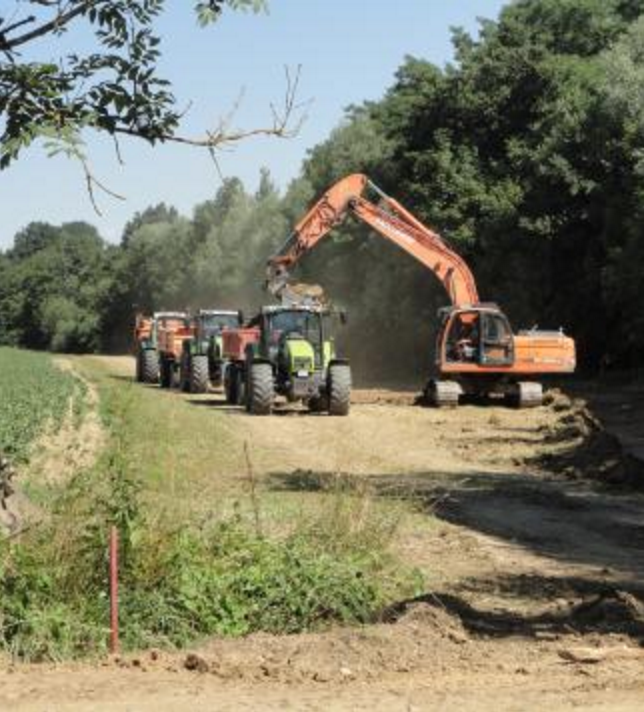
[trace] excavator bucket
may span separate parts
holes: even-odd
[[[290,283],[288,270],[282,266],[269,264],[267,274],[266,289],[277,298],[282,306],[327,306],[329,302],[322,287],[316,284],[296,283]]]
[[[300,283],[286,284],[280,293],[279,297],[283,306],[328,306],[328,300],[324,291],[320,285]]]

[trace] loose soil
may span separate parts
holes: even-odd
[[[316,492],[341,478],[369,485],[383,498],[411,500],[415,508],[394,545],[404,560],[425,572],[426,594],[390,607],[373,626],[294,636],[255,635],[242,640],[209,640],[182,654],[154,651],[84,665],[32,666],[6,664],[0,672],[0,709],[51,710],[174,710],[178,709],[409,710],[440,709],[481,710],[644,710],[644,494],[630,488],[630,478],[618,477],[631,453],[612,440],[612,448],[595,446],[608,436],[587,406],[555,393],[546,407],[519,412],[493,405],[441,411],[414,406],[413,391],[374,389],[357,391],[349,418],[333,418],[286,406],[270,418],[251,417],[226,405],[218,392],[201,397],[159,392],[159,398],[176,398],[187,408],[200,408],[204,419],[226,418],[239,441],[252,445],[252,468],[263,489],[275,494]],[[103,359],[98,362],[117,377],[132,373],[131,359]],[[245,474],[224,467],[216,476],[232,482]]]

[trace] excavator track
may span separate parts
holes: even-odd
[[[456,407],[459,403],[459,399],[463,392],[459,383],[455,381],[441,380],[431,380],[427,385],[425,389],[425,397],[428,404],[435,407]]]
[[[543,402],[543,389],[542,384],[534,382],[519,382],[514,385],[512,390],[509,394],[510,403],[514,406],[520,409],[541,406]]]

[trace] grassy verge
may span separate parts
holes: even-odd
[[[252,451],[246,453],[230,418],[209,418],[181,398],[111,376],[88,359],[76,364],[99,387],[102,418],[110,435],[109,444],[93,468],[74,477],[67,487],[52,496],[49,518],[17,539],[0,544],[0,647],[18,658],[34,660],[75,658],[103,653],[107,637],[107,534],[112,523],[118,526],[121,536],[122,628],[125,645],[131,650],[152,646],[182,646],[208,635],[244,635],[254,631],[289,633],[321,628],[332,623],[363,623],[374,619],[386,604],[419,591],[419,576],[396,561],[389,548],[404,509],[375,499],[367,489],[340,484],[299,501],[295,494],[267,493],[253,476]]]

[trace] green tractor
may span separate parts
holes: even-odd
[[[332,415],[345,416],[349,413],[351,389],[351,371],[349,362],[336,356],[334,338],[330,335],[333,318],[337,315],[344,324],[346,318],[343,312],[334,312],[318,306],[266,306],[245,327],[226,331],[223,335],[223,353],[227,363],[224,379],[226,398],[229,403],[244,404],[250,413],[264,416],[272,412],[276,396],[284,396],[288,402],[302,401],[313,412],[327,411]]]
[[[194,393],[206,393],[211,385],[215,387],[220,386],[223,380],[224,361],[222,351],[222,332],[226,329],[238,328],[242,321],[242,313],[238,311],[212,310],[200,310],[192,319],[192,337],[183,341],[183,348],[181,356],[179,384],[183,391]]]

